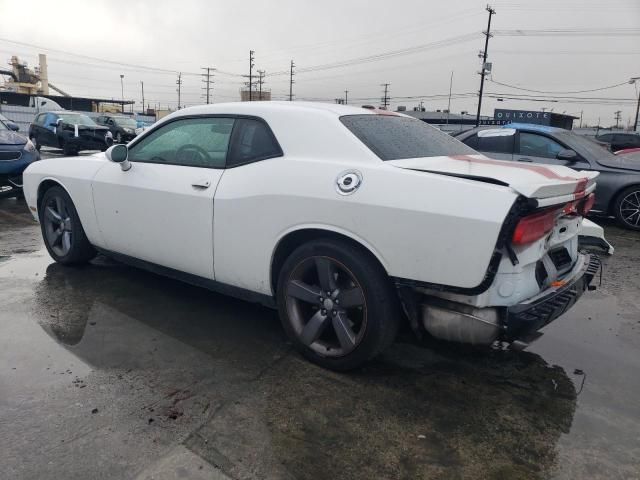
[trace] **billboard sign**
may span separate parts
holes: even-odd
[[[551,112],[517,110],[499,109],[494,109],[494,120],[504,123],[528,123],[546,125],[551,125]]]

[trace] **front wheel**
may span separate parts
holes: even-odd
[[[309,242],[296,249],[284,263],[279,276],[277,295],[279,312],[284,329],[296,347],[305,357],[324,367],[336,370],[346,370],[355,368],[377,355],[392,343],[396,335],[399,318],[398,300],[388,277],[380,265],[364,250],[341,240],[326,239]]]
[[[633,230],[640,231],[640,185],[637,185],[626,188],[618,195],[614,204],[614,212],[613,212],[621,226]]]
[[[74,205],[69,195],[62,187],[55,186],[50,188],[45,192],[39,208],[39,215],[42,233],[45,245],[49,253],[54,260],[62,264],[68,265],[85,263],[95,257],[96,253],[86,236]]]

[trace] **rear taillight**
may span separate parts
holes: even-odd
[[[586,216],[593,207],[595,203],[595,194],[591,193],[579,204],[577,209],[578,213],[582,216]]]
[[[530,215],[522,218],[518,223],[513,234],[512,243],[515,245],[522,245],[531,243],[543,237],[551,231],[554,227],[560,211],[562,210],[552,209]]]

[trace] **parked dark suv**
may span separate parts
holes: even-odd
[[[600,142],[608,144],[611,151],[614,152],[625,149],[640,147],[640,135],[633,133],[605,133],[595,137]]]
[[[640,230],[640,162],[628,161],[614,155],[599,144],[585,137],[564,129],[538,125],[524,124],[510,124],[500,127],[479,127],[454,135],[458,139],[472,148],[493,158],[524,163],[537,163],[566,166],[578,170],[591,170],[601,172],[596,181],[596,201],[593,210],[608,215],[615,216],[621,225],[631,230]]]
[[[39,160],[39,155],[34,146],[26,137],[14,131],[8,127],[4,121],[0,120],[0,194],[4,194],[8,191],[20,191],[22,184],[22,174],[28,165],[35,161]]]
[[[29,137],[39,151],[42,145],[62,149],[65,155],[77,155],[80,150],[99,150],[103,151],[113,144],[112,134],[107,127],[99,126],[89,117],[85,114],[80,112],[69,112],[65,111],[57,112],[53,111],[38,114],[29,128]]]
[[[109,129],[113,136],[115,143],[127,143],[137,136],[136,135],[135,131],[137,127],[137,123],[133,118],[122,115],[107,114],[99,115],[96,120],[97,124],[105,126]]]

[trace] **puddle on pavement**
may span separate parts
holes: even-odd
[[[290,352],[274,311],[120,265],[98,256],[93,265],[72,269],[53,263],[43,250],[31,254],[16,256],[0,264],[0,280],[25,296],[25,315],[38,329],[30,354],[38,356],[39,345],[59,345],[89,371],[109,373],[109,382],[132,384],[112,401],[148,405],[165,386],[182,378],[198,384],[174,422],[193,428],[184,445],[234,476],[277,476],[303,478],[543,478],[555,475],[561,462],[576,462],[577,440],[601,433],[589,412],[601,409],[611,386],[620,386],[621,397],[614,404],[630,403],[621,413],[604,410],[612,437],[591,454],[596,458],[620,460],[623,465],[615,467],[626,473],[637,467],[636,444],[616,446],[615,435],[633,443],[637,414],[638,391],[633,381],[625,389],[619,382],[639,365],[628,352],[637,352],[638,333],[630,329],[632,312],[607,295],[587,297],[560,322],[552,324],[533,352],[478,351],[435,343],[426,348],[399,342],[381,359],[352,374],[335,374],[311,365]],[[583,376],[574,374],[579,367],[588,373],[587,385],[579,397]],[[622,371],[606,377],[614,364]],[[135,421],[148,421],[138,411]],[[595,318],[585,327],[584,316]],[[623,455],[608,450],[618,446]],[[68,361],[68,357],[53,357],[57,361]],[[621,313],[611,320],[610,312]]]

